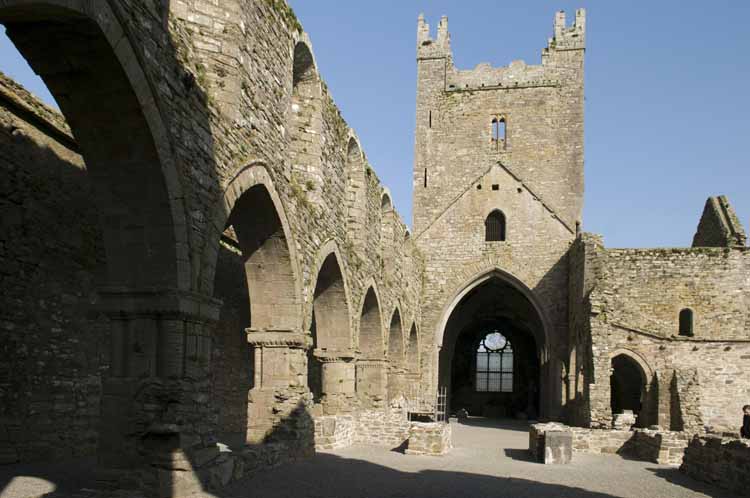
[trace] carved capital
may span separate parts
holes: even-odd
[[[356,352],[351,350],[338,350],[316,349],[315,348],[314,353],[315,358],[322,363],[348,363],[354,361],[357,356]]]
[[[105,287],[98,290],[100,300],[95,309],[113,319],[127,320],[135,318],[148,317],[174,319],[197,322],[216,322],[219,317],[219,312],[222,302],[211,297],[200,294],[172,288],[156,288],[136,289],[113,287]]]
[[[247,328],[246,330],[248,344],[258,347],[285,347],[297,349],[309,349],[312,345],[312,339],[310,334],[294,329],[279,329],[275,330],[267,329],[263,329]]]

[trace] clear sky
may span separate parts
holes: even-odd
[[[587,8],[585,160],[586,188],[583,230],[603,234],[608,247],[689,246],[707,196],[727,194],[746,227],[750,221],[750,166],[747,149],[750,144],[750,2],[738,0],[581,1],[419,0],[289,0],[306,31],[310,34],[318,66],[346,120],[355,129],[376,172],[392,192],[397,209],[409,225],[411,220],[411,179],[413,162],[416,76],[416,20],[423,11],[434,32],[441,15],[448,15],[455,63],[464,70],[484,61],[499,67],[519,58],[536,65],[551,33],[555,10],[565,10],[571,23],[576,7]],[[0,34],[0,69],[21,81],[44,99],[50,99],[40,82],[36,81],[5,37]]]

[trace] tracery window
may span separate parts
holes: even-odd
[[[498,330],[493,330],[485,335],[480,342],[476,354],[476,390],[482,392],[513,392],[513,349],[509,341]]]

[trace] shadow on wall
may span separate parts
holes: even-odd
[[[265,437],[262,444],[252,445],[236,445],[230,449],[220,441],[214,453],[203,452],[186,460],[179,450],[177,437],[163,437],[158,448],[152,435],[144,435],[141,442],[152,451],[152,468],[161,469],[161,487],[155,497],[185,497],[198,493],[202,496],[236,496],[236,489],[246,489],[247,482],[246,478],[227,489],[229,483],[249,476],[264,475],[271,468],[286,464],[300,460],[310,461],[314,454],[314,422],[306,406],[299,404],[290,414],[279,422],[272,432]],[[112,489],[117,489],[117,481],[108,481],[109,474],[95,472],[96,464],[93,456],[59,463],[15,464],[0,467],[0,497],[10,496],[14,498],[48,498],[72,495],[85,491],[85,496],[92,498],[111,496]],[[138,491],[125,490],[126,496],[142,497]],[[173,470],[167,470],[164,463],[171,459]],[[130,477],[134,479],[139,470],[133,470]],[[113,476],[118,480],[122,476]]]

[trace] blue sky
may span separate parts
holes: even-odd
[[[577,7],[587,8],[586,99],[586,189],[583,230],[603,234],[608,247],[689,246],[707,196],[727,194],[746,227],[750,221],[750,164],[746,150],[750,135],[750,57],[746,56],[750,46],[750,1],[590,1],[406,0],[355,1],[325,0],[288,0],[312,40],[318,66],[346,120],[357,131],[367,155],[384,184],[389,187],[401,216],[410,224],[416,76],[415,56],[416,18],[423,11],[434,30],[441,15],[448,15],[455,61],[459,68],[471,68],[483,61],[499,67],[517,59],[536,64],[551,32],[555,10],[566,10],[570,23]],[[0,69],[28,86],[44,99],[51,99],[4,36],[0,34]]]

